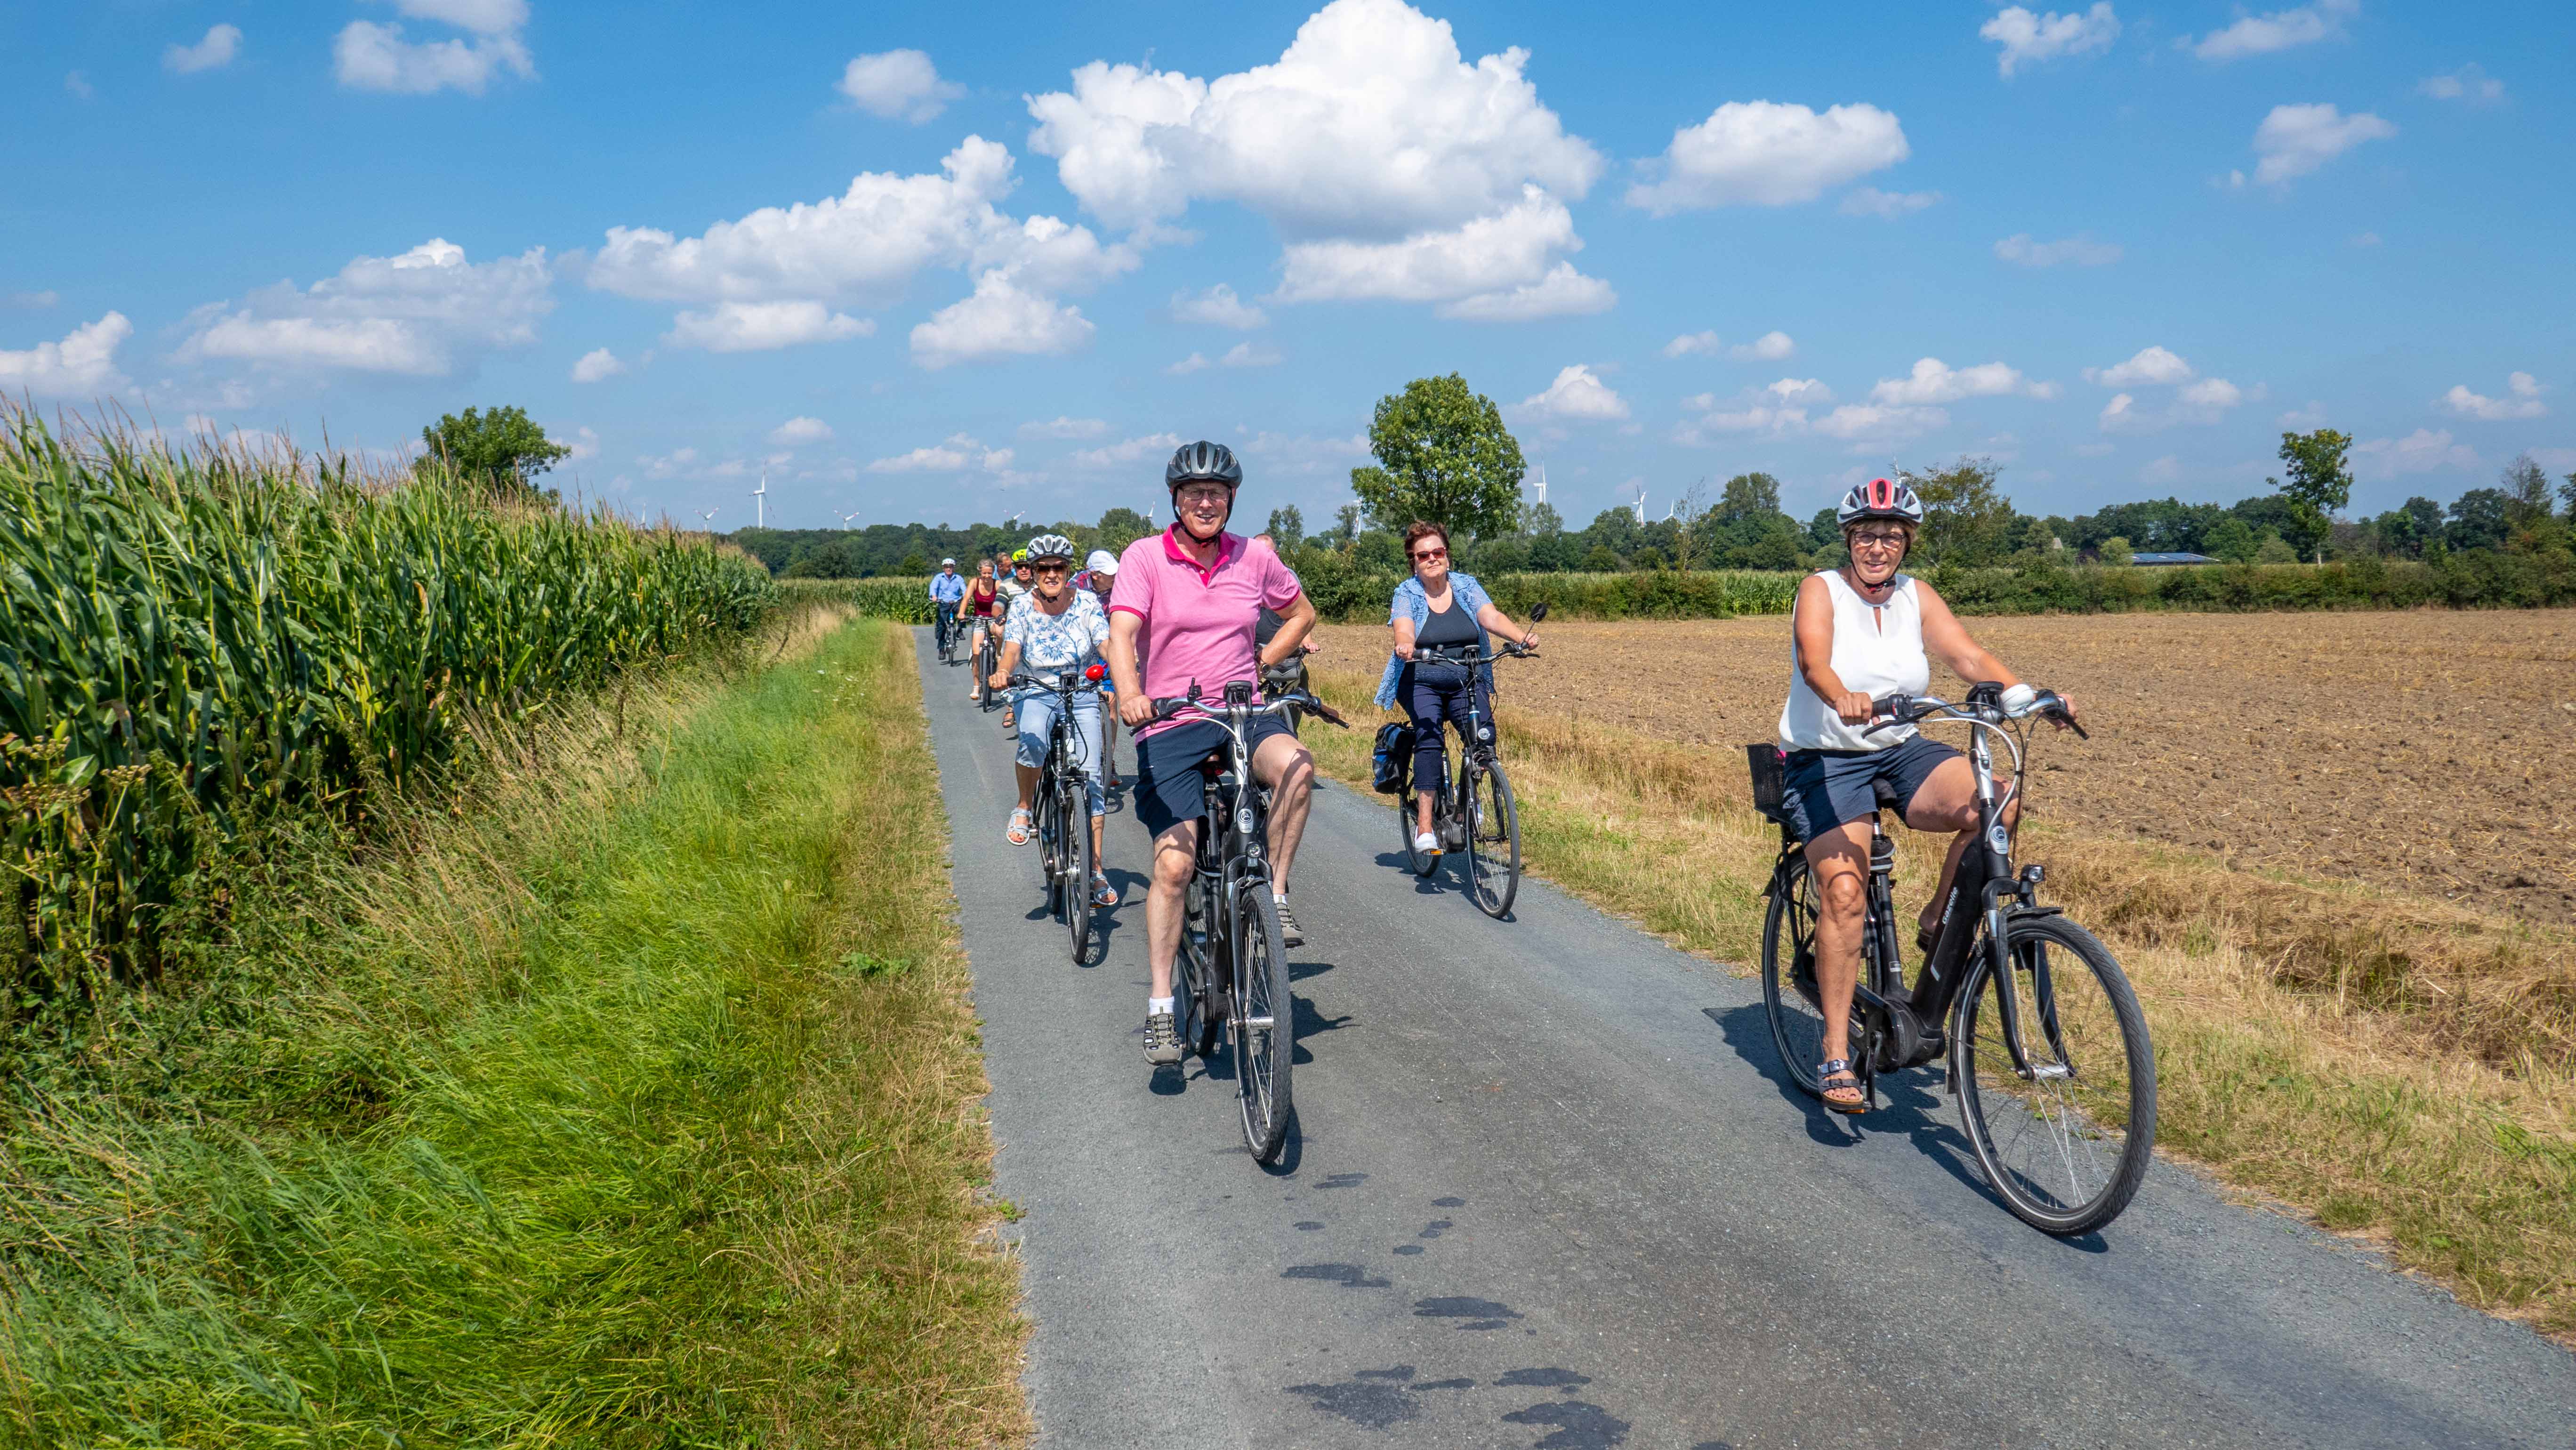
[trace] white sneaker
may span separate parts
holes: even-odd
[[[1430,856],[1441,854],[1440,846],[1436,836],[1428,831],[1415,835],[1413,847],[1416,854]]]

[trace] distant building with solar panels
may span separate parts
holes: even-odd
[[[2209,556],[2191,552],[2138,552],[2132,555],[2131,563],[2135,566],[2160,566],[2203,565],[2218,562]]]

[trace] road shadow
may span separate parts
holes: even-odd
[[[1330,1019],[1322,1017],[1308,998],[1292,994],[1294,1045],[1291,1061],[1293,1065],[1305,1065],[1315,1060],[1307,1045],[1310,1038],[1341,1030],[1352,1021],[1350,1014]]]
[[[1781,1061],[1764,1006],[1757,1001],[1730,1010],[1703,1008],[1738,1056],[1761,1072],[1785,1102],[1803,1114],[1810,1138],[1823,1146],[1840,1148],[1858,1145],[1868,1135],[1904,1135],[1917,1151],[2000,1211],[2010,1211],[1988,1183],[1963,1132],[1951,1121],[1931,1115],[1945,1111],[1937,1073],[1926,1067],[1878,1078],[1880,1107],[1858,1117],[1833,1113],[1797,1084]],[[2058,1240],[2088,1252],[2101,1252],[2105,1246],[2097,1233]]]

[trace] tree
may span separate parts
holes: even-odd
[[[1599,573],[1617,572],[1622,568],[1619,556],[1606,544],[1595,543],[1581,559],[1581,571]]]
[[[1927,513],[1915,553],[1928,565],[1950,564],[1969,568],[1998,563],[2010,553],[2016,510],[1995,486],[1999,471],[1990,460],[1963,458],[1937,472],[1904,471],[1900,476],[1915,490]]]
[[[2347,506],[2352,479],[2344,464],[2351,444],[2350,436],[2323,427],[2308,434],[2284,432],[2278,453],[2289,479],[2286,484],[2276,478],[2266,479],[2291,505],[2292,519],[2282,533],[2296,546],[2322,563],[2322,548],[2329,531],[2330,516]]]
[[[2467,491],[2450,506],[2450,520],[2445,531],[2446,543],[2453,549],[2495,548],[2503,544],[2511,534],[2513,500],[2501,489],[2484,488]]]
[[[1766,473],[1756,472],[1734,476],[1725,483],[1720,500],[1710,511],[1719,527],[1731,527],[1754,523],[1766,523],[1780,512],[1778,479]]]
[[[2511,527],[2522,530],[2553,513],[2548,477],[2541,467],[2528,453],[2523,453],[2505,465],[2500,476],[2501,489],[2508,497],[2507,514]]]
[[[2125,567],[2134,563],[2134,551],[2129,541],[2124,537],[2115,536],[2106,540],[2098,548],[2098,558],[2102,564],[2117,567]]]
[[[552,442],[520,407],[496,407],[486,413],[469,406],[461,415],[443,415],[436,425],[421,430],[428,456],[452,468],[459,477],[480,486],[493,497],[552,504],[557,499],[555,491],[538,489],[532,481],[571,453],[570,447]]]
[[[1270,512],[1266,529],[1283,549],[1293,550],[1303,544],[1305,536],[1302,514],[1295,505],[1284,505]]]
[[[1562,517],[1553,505],[1542,501],[1524,510],[1522,532],[1543,540],[1563,533]]]
[[[1705,480],[1694,482],[1680,497],[1664,523],[1670,526],[1670,552],[1676,568],[1685,572],[1705,563],[1714,543],[1708,528],[1702,527],[1708,515],[1703,503],[1706,491]]]
[[[1095,526],[1100,546],[1114,554],[1121,552],[1129,543],[1154,531],[1151,525],[1141,513],[1126,507],[1114,507],[1105,511]]]
[[[1354,546],[1361,529],[1361,506],[1355,503],[1345,503],[1336,510],[1335,523],[1328,536],[1335,540],[1338,547],[1347,550]]]
[[[1493,400],[1472,392],[1460,374],[1410,381],[1402,393],[1383,396],[1374,411],[1368,437],[1379,465],[1352,470],[1352,486],[1375,525],[1400,531],[1416,518],[1433,522],[1462,537],[1510,534],[1518,521],[1525,464],[1519,444],[1505,427]]]
[[[2256,559],[2260,549],[2260,543],[2253,528],[2242,519],[2231,515],[2223,518],[2208,530],[2203,539],[2203,551],[2212,557],[2230,563],[2249,563]]]

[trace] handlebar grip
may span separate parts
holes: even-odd
[[[1161,721],[1175,718],[1180,710],[1195,703],[1189,699],[1174,697],[1165,697],[1151,699],[1156,721]]]

